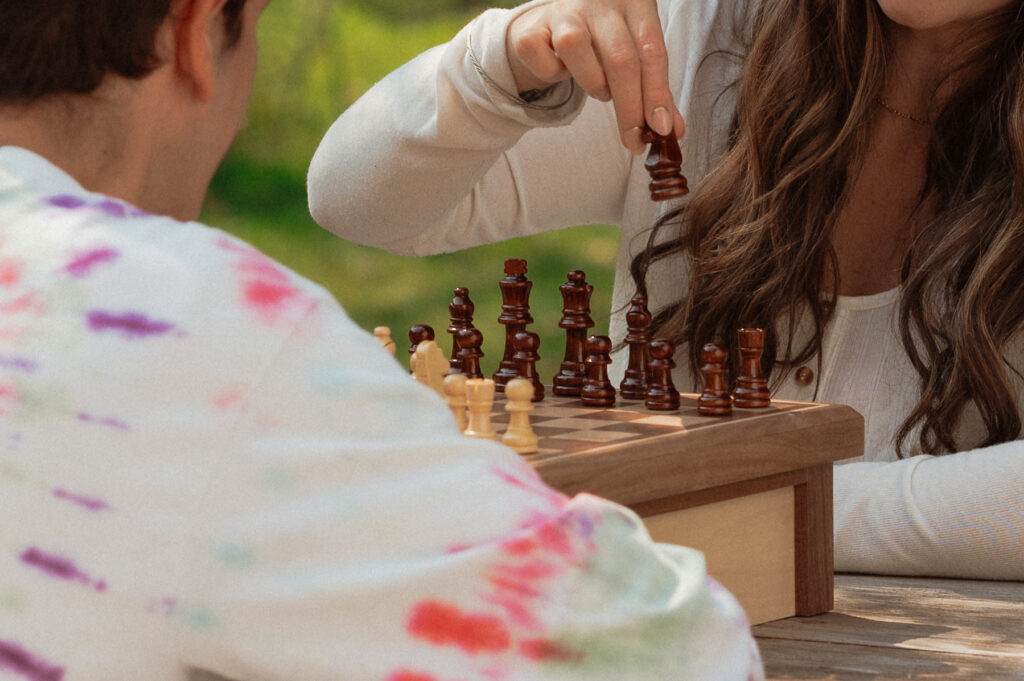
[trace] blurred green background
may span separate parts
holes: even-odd
[[[597,333],[606,333],[618,231],[610,227],[578,227],[528,239],[518,239],[441,256],[406,258],[346,242],[315,225],[307,211],[305,180],[308,163],[322,135],[338,115],[376,81],[423,50],[446,41],[485,7],[472,0],[273,0],[262,18],[260,65],[246,123],[212,185],[202,220],[243,238],[286,265],[330,290],[358,324],[369,331],[379,325],[390,326],[404,364],[408,327],[425,322],[435,328],[441,346],[449,351],[448,306],[454,286],[467,286],[476,305],[476,325],[485,333],[483,371],[494,371],[503,351],[504,331],[496,322],[502,304],[498,284],[506,257],[527,258],[533,287],[530,306],[536,323],[530,328],[541,335],[541,377],[549,384],[564,354],[564,334],[556,327],[561,315],[561,299],[557,289],[570,269],[584,269],[595,290],[592,305]],[[515,6],[515,0],[500,0],[496,6]]]

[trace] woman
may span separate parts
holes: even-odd
[[[707,577],[698,551],[654,544],[630,511],[595,497],[566,498],[549,488],[510,449],[462,437],[441,398],[413,381],[374,338],[356,327],[326,292],[228,235],[195,222],[208,182],[241,122],[256,62],[256,24],[268,0],[149,0],[126,3],[67,0],[43,3],[0,2],[0,242],[0,678],[22,681],[92,681],[111,678],[181,681],[200,669],[228,679],[414,681],[499,678],[564,679],[678,678],[740,681],[764,677],[753,640],[737,601]]]
[[[1024,507],[1024,446],[1017,444],[1024,391],[1022,209],[1018,185],[1024,174],[1019,63],[1024,31],[1019,4],[1004,0],[928,2],[873,0],[733,0],[649,2],[556,0],[485,13],[447,44],[420,56],[378,84],[332,126],[310,168],[311,209],[321,224],[352,240],[419,255],[582,223],[613,223],[622,227],[613,310],[622,310],[637,287],[646,292],[657,315],[657,333],[679,340],[679,385],[694,385],[696,350],[707,340],[733,341],[735,327],[757,323],[771,329],[767,360],[776,397],[850,403],[866,416],[865,456],[835,469],[836,563],[840,570],[1024,580]],[[667,214],[647,199],[639,137],[641,125],[682,133],[683,170],[695,191]],[[611,330],[617,340],[624,336],[624,315],[613,311]],[[414,189],[381,199],[386,183]],[[367,158],[372,151],[374,163],[349,164],[345,159]]]

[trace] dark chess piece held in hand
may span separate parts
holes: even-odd
[[[687,179],[681,173],[682,156],[678,141],[674,136],[659,135],[645,125],[641,139],[651,145],[644,165],[651,177],[651,182],[649,186],[651,199],[655,201],[663,201],[684,196],[688,193]]]

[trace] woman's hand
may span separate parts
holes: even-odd
[[[602,101],[613,101],[622,142],[632,153],[641,153],[645,146],[641,138],[644,123],[659,134],[683,136],[684,124],[669,91],[667,54],[656,0],[554,0],[525,11],[511,23],[506,38],[509,61],[519,92],[543,88],[571,78],[592,96]]]

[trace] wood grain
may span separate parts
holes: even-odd
[[[795,496],[793,487],[785,487],[643,518],[648,529],[655,541],[679,544],[699,549],[705,554],[708,574],[732,592],[743,607],[750,622],[756,624],[791,616],[796,613],[797,589],[794,543],[794,516]]]
[[[862,679],[927,679],[993,681],[1024,679],[1024,583],[993,582],[840,575],[836,577],[835,611],[809,618],[791,618],[754,627],[770,679],[835,679],[839,681],[858,681]]]

